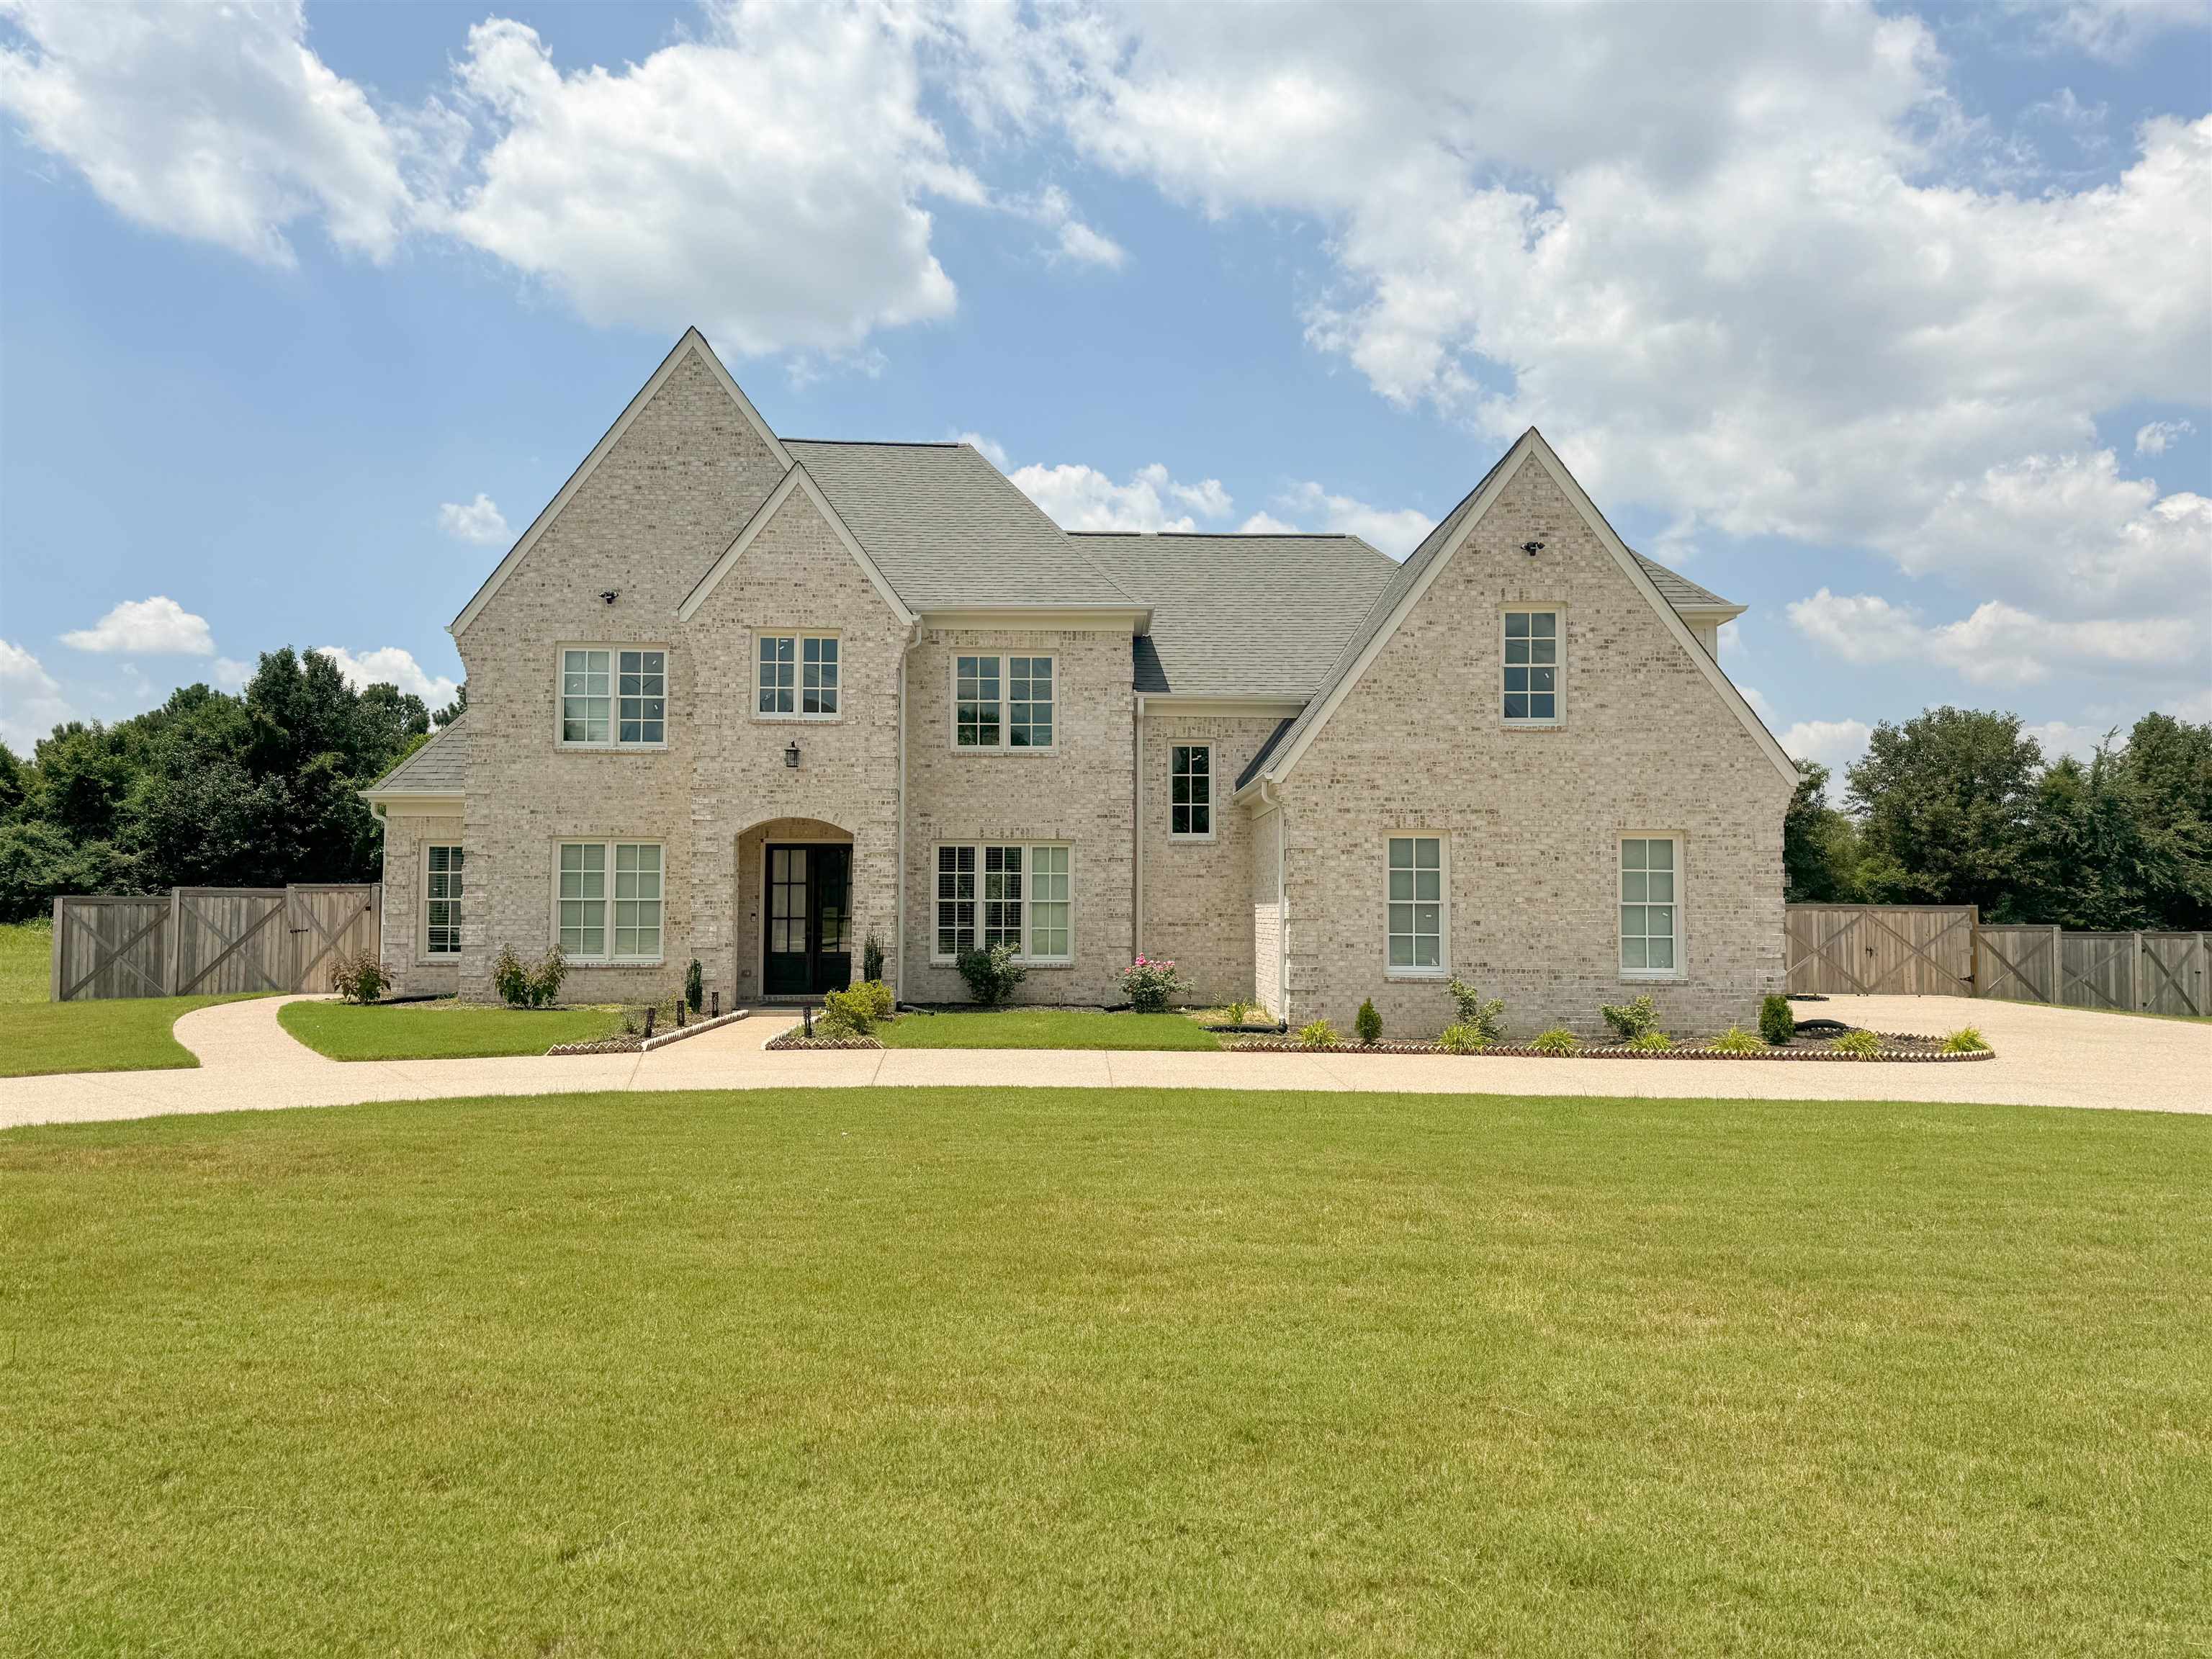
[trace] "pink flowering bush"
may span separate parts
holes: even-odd
[[[1135,1012],[1164,1012],[1172,996],[1188,992],[1189,986],[1179,976],[1175,962],[1147,958],[1140,955],[1121,975],[1121,983]]]

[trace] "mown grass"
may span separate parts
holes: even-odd
[[[874,1027],[872,1033],[888,1048],[1148,1050],[1209,1050],[1219,1048],[1218,1039],[1181,1013],[1145,1014],[1084,1010],[1005,1008],[902,1015],[896,1021]]]
[[[12,1131],[0,1144],[0,1651],[53,1653],[884,1653],[2142,1654],[2203,1652],[2212,1639],[2212,1121],[2142,1115],[1964,1107],[964,1089],[592,1097],[435,1103]]]
[[[362,1006],[329,1001],[289,1002],[278,1013],[279,1023],[295,1038],[317,1052],[341,1061],[539,1055],[556,1045],[595,1041],[623,1030],[624,1012],[619,1006],[521,1010],[449,1002]]]
[[[173,1036],[173,1023],[183,1014],[217,1003],[243,1000],[231,995],[112,1000],[64,1003],[24,1002],[0,1004],[0,1076],[15,1077],[82,1072],[111,1072],[198,1067],[199,1060]]]
[[[52,930],[50,920],[0,926],[0,1004],[46,1001],[51,997],[51,960]]]

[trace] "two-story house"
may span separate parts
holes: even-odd
[[[688,331],[451,625],[467,672],[469,710],[368,792],[386,824],[384,953],[399,988],[484,997],[501,946],[530,958],[558,941],[576,1001],[665,994],[695,959],[726,1006],[842,985],[872,935],[904,1000],[961,1000],[960,952],[1006,940],[1028,962],[1023,1000],[1109,1005],[1133,953],[1174,957],[1206,1001],[1242,997],[1289,1019],[1346,1018],[1369,995],[1398,1031],[1443,1024],[1453,973],[1507,999],[1513,1020],[1594,1025],[1597,1004],[1650,989],[1683,1030],[1744,1018],[1781,975],[1782,823],[1795,769],[1717,662],[1717,628],[1739,608],[1626,549],[1538,432],[1526,432],[1403,564],[1349,536],[1066,534],[968,445],[801,441],[774,434],[696,331]]]

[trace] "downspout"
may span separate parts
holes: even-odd
[[[1288,833],[1286,811],[1273,781],[1263,776],[1260,781],[1261,801],[1277,812],[1278,823],[1276,827],[1277,858],[1278,971],[1279,1017],[1286,1023],[1290,1017],[1290,980],[1289,924],[1285,877]]]
[[[1145,812],[1144,774],[1145,750],[1144,727],[1146,698],[1142,693],[1135,695],[1133,726],[1133,897],[1131,959],[1142,953],[1144,895],[1144,823]]]
[[[919,617],[910,624],[902,649],[898,667],[897,766],[894,936],[895,966],[893,987],[895,1000],[902,1000],[907,939],[905,902],[907,882],[907,823],[908,809],[907,783],[908,668],[911,653],[918,642],[921,627]]]

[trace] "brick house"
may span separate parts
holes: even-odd
[[[467,672],[470,708],[367,793],[386,824],[385,963],[400,988],[484,997],[501,945],[531,958],[559,939],[578,1001],[665,994],[695,957],[726,1006],[819,993],[853,975],[872,934],[903,999],[960,1000],[959,951],[1006,939],[1028,959],[1024,1000],[1108,1005],[1133,952],[1174,957],[1204,1000],[1243,997],[1291,1020],[1347,1018],[1370,995],[1394,1031],[1432,1031],[1446,1022],[1452,973],[1507,999],[1510,1022],[1595,1026],[1597,1004],[1650,990],[1678,1030],[1741,1020],[1780,978],[1783,821],[1793,767],[1717,664],[1717,628],[1739,608],[1626,548],[1537,431],[1525,433],[1402,565],[1350,536],[1066,534],[968,445],[803,442],[773,434],[696,331],[689,331],[451,626]]]

